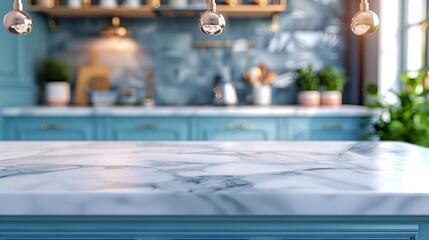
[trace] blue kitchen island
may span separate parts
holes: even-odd
[[[397,142],[161,142],[0,142],[0,240],[48,239],[52,240],[67,239],[90,240],[110,239],[115,240],[141,240],[150,239],[169,240],[200,239],[273,240],[288,239],[425,240],[429,240],[429,149]]]

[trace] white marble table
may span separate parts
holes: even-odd
[[[388,215],[402,216],[411,215],[429,215],[429,149],[403,143],[375,142],[317,142],[221,143],[175,142],[170,143],[106,142],[45,142],[41,143],[23,142],[0,142],[0,215],[77,215],[81,216],[100,215],[210,215],[271,216],[275,215],[300,216],[329,216],[357,215],[361,216]]]

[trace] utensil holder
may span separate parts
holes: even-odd
[[[259,105],[264,106],[271,105],[272,101],[272,90],[271,86],[267,85],[263,85],[260,87],[256,87],[252,88],[253,102],[254,105]]]

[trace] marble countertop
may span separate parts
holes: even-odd
[[[245,116],[271,116],[275,117],[290,116],[321,116],[334,117],[338,116],[351,117],[369,116],[374,115],[374,111],[362,106],[345,105],[341,107],[321,107],[313,108],[294,106],[274,106],[264,107],[250,106],[228,107],[215,107],[211,106],[193,107],[99,107],[95,108],[89,107],[20,107],[4,108],[3,115],[9,117],[35,117],[54,116],[77,117],[104,116],[132,116],[165,116],[194,117]]]
[[[241,215],[286,215],[290,216],[347,215],[371,216],[376,215],[429,215],[429,149],[403,143],[385,142],[263,142],[242,143],[224,142],[165,142],[161,143],[127,142],[1,142],[0,147],[0,215]]]

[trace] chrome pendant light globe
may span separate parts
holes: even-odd
[[[32,29],[33,25],[32,18],[26,13],[22,10],[23,6],[21,0],[15,0],[13,4],[13,10],[8,12],[4,17],[3,20],[3,25],[7,31],[13,34],[22,35],[24,35],[30,33]]]
[[[199,21],[199,25],[200,29],[204,34],[209,35],[218,35],[222,33],[224,28],[225,28],[225,19],[221,13],[217,12],[216,11],[216,5],[215,0],[209,0],[208,5],[208,11],[204,12],[201,16]]]
[[[369,5],[368,0],[361,0],[361,2],[359,6],[359,10],[354,16],[352,19],[351,24],[351,29],[354,34],[359,35],[370,35],[376,32],[378,28],[380,23],[379,18],[376,13],[370,10],[369,9]]]

